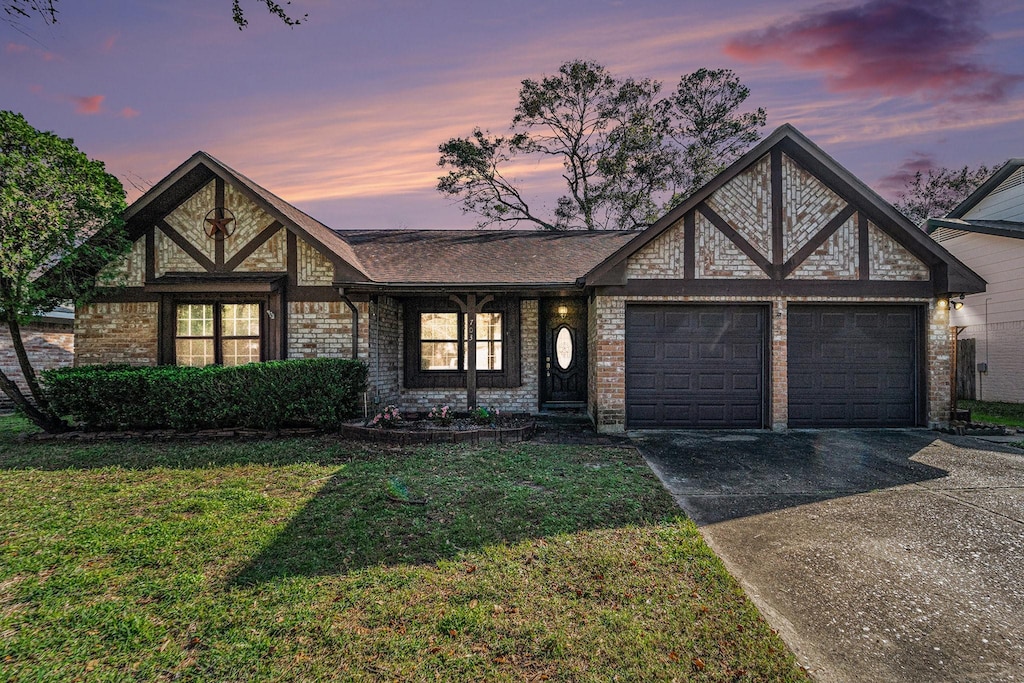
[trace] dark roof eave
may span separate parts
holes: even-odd
[[[947,228],[972,233],[977,233],[1016,239],[1024,239],[1024,223],[1009,221],[972,221],[960,219],[932,218],[926,221],[926,230],[929,235],[939,228]],[[998,225],[1001,223],[1005,224],[1005,226]]]
[[[403,293],[429,291],[547,291],[582,290],[583,284],[579,280],[568,282],[531,282],[519,283],[497,282],[474,282],[468,283],[446,282],[333,282],[335,288],[353,291],[401,292]]]

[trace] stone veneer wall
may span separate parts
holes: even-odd
[[[158,360],[158,330],[159,304],[155,302],[139,302],[135,303],[95,303],[79,307],[76,312],[74,337],[75,365],[82,365],[98,363],[125,363],[133,365],[156,365]]]
[[[478,389],[477,405],[509,412],[535,414],[539,406],[538,389],[539,301],[533,299],[520,301],[521,383],[519,387]],[[404,412],[428,412],[433,406],[448,405],[461,412],[467,409],[466,389],[408,389],[402,388],[400,406]],[[399,365],[395,375],[402,378],[402,369]],[[398,348],[403,348],[400,342]]]
[[[948,421],[950,402],[951,339],[948,308],[939,305],[939,299],[838,297],[825,299],[814,297],[666,297],[652,296],[618,297],[598,296],[589,309],[597,340],[590,386],[592,417],[600,432],[619,432],[625,429],[625,305],[634,302],[685,303],[759,303],[771,305],[771,348],[770,352],[771,374],[769,423],[773,429],[784,429],[788,424],[787,307],[789,303],[827,303],[928,304],[928,325],[925,336],[927,355],[926,362],[928,401],[927,409],[929,425]]]
[[[69,366],[74,363],[74,333],[72,327],[72,321],[68,320],[66,324],[42,322],[28,324],[21,326],[21,337],[32,365],[37,374],[43,370]],[[7,377],[12,379],[27,395],[28,390],[15,353],[9,332],[5,325],[0,331],[0,369]],[[9,408],[14,404],[0,391],[0,408]]]
[[[329,302],[290,302],[288,306],[287,329],[287,355],[288,359],[305,358],[351,358],[352,316],[347,306],[341,301]]]

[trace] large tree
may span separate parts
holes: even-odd
[[[942,217],[952,210],[992,174],[994,169],[983,164],[976,167],[965,166],[956,170],[944,167],[930,169],[925,173],[918,171],[906,180],[904,187],[897,194],[897,199],[894,206],[917,225],[921,225],[929,218]]]
[[[41,313],[65,302],[83,302],[95,289],[103,265],[123,253],[130,246],[123,232],[122,214],[125,208],[125,193],[118,179],[104,171],[104,165],[79,151],[72,140],[36,130],[20,114],[0,110],[0,321],[8,330],[30,397],[9,377],[0,370],[0,387],[23,413],[48,432],[65,428],[60,417],[52,413],[21,338],[21,326]]]
[[[764,109],[743,113],[739,111],[750,92],[731,71],[702,69],[681,78],[675,91],[661,98],[662,83],[651,79],[617,78],[597,62],[577,60],[564,63],[555,75],[523,80],[509,135],[495,136],[476,128],[469,137],[453,138],[440,145],[440,166],[449,172],[438,179],[438,192],[460,201],[464,212],[477,214],[479,226],[531,223],[542,229],[635,229],[649,224],[657,215],[700,186],[754,142],[766,119]],[[538,207],[512,174],[518,162],[556,158],[563,170],[566,191],[551,208]]]
[[[47,24],[57,24],[59,11],[57,7],[59,0],[0,0],[0,6],[4,11],[6,20],[11,23],[19,19],[40,19]],[[303,23],[309,15],[305,14],[300,18],[296,18],[287,13],[284,6],[291,5],[290,0],[286,0],[283,6],[274,0],[256,0],[266,7],[270,14],[275,16],[288,26],[294,26]],[[240,0],[232,0],[232,19],[241,31],[249,24]]]

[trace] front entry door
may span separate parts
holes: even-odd
[[[540,303],[540,369],[541,405],[548,407],[584,407],[587,399],[587,308],[585,299],[566,298],[562,299],[542,299]]]

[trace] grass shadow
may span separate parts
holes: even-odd
[[[331,575],[376,566],[415,565],[457,558],[460,554],[499,544],[588,530],[664,522],[678,514],[634,449],[529,444],[506,447],[474,448],[446,447],[420,448],[347,466],[331,478],[265,549],[234,577],[232,583],[247,585],[293,576]],[[395,484],[407,490],[411,502],[399,502],[391,496]]]

